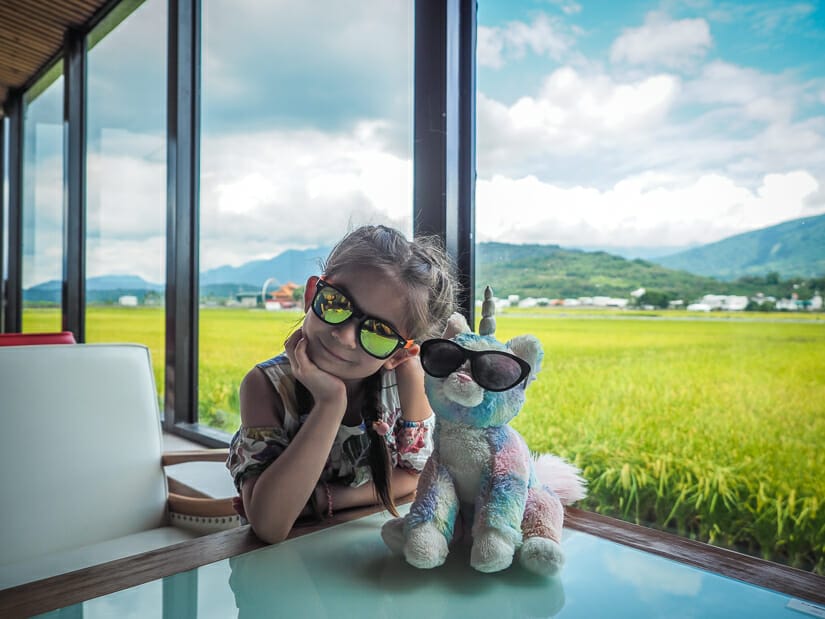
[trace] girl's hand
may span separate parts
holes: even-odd
[[[342,416],[346,408],[346,388],[344,383],[338,378],[320,369],[309,357],[307,353],[307,342],[300,328],[289,336],[285,343],[285,351],[292,367],[293,374],[309,391],[317,404],[326,403],[336,403],[340,405]]]

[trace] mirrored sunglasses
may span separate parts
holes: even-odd
[[[442,339],[430,339],[421,344],[420,358],[423,368],[429,375],[439,378],[446,377],[458,369],[469,360],[472,377],[478,385],[489,391],[505,391],[514,387],[527,378],[531,369],[529,364],[519,357],[508,352],[488,350],[476,351],[467,349],[450,340]]]
[[[400,348],[408,348],[414,344],[414,340],[408,340],[403,337],[386,321],[364,314],[345,293],[319,278],[311,305],[313,311],[317,317],[327,324],[332,325],[340,325],[353,318],[357,321],[357,338],[362,348],[370,355],[379,359],[385,359]]]

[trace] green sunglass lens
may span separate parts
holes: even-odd
[[[317,313],[323,320],[329,324],[340,324],[349,318],[352,314],[352,307],[349,299],[337,292],[324,290],[320,292],[316,298],[315,308]]]
[[[397,347],[399,343],[399,338],[388,326],[374,320],[368,320],[363,323],[360,335],[361,345],[370,353],[378,357],[385,357],[390,355]]]

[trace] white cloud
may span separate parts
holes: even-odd
[[[684,94],[686,102],[697,102],[707,106],[737,106],[736,116],[768,122],[786,122],[792,119],[798,103],[804,96],[803,86],[794,82],[789,75],[763,73],[757,70],[720,61],[713,61],[704,66],[694,79],[686,80]]]
[[[750,21],[754,30],[763,35],[768,35],[780,30],[788,30],[817,12],[816,4],[799,2],[791,4],[781,3],[777,6],[757,7],[751,8],[751,17]]]
[[[530,24],[520,21],[512,21],[501,27],[491,27],[479,26],[477,36],[477,62],[481,67],[501,68],[509,60],[523,58],[528,52],[538,56],[545,56],[557,61],[561,60],[572,46],[573,36],[565,31],[560,21],[551,19],[545,14],[538,14]]]
[[[314,130],[274,131],[244,135],[214,136],[203,139],[201,195],[201,269],[207,269],[227,264],[239,264],[252,258],[269,257],[289,248],[304,248],[334,243],[352,226],[364,223],[389,223],[410,234],[412,210],[412,162],[388,152],[382,137],[385,128],[380,122],[357,125],[352,131],[332,134]]]
[[[204,4],[204,67],[203,80],[204,96],[218,109],[224,107],[256,116],[260,126],[296,99],[315,99],[313,106],[298,110],[308,117],[319,112],[317,105],[324,105],[324,113],[329,116],[356,117],[379,98],[384,107],[392,102],[393,93],[402,91],[408,100],[413,41],[413,4],[408,2],[363,3],[357,0],[346,0],[296,3],[285,0],[236,0],[232,2],[208,2]]]
[[[166,278],[166,240],[165,230],[161,236],[156,235],[138,239],[132,238],[105,239],[101,242],[96,239],[90,239],[87,245],[87,277],[94,277],[103,275],[120,274],[137,275],[152,283],[163,283]]]
[[[479,25],[477,29],[477,64],[482,67],[489,67],[498,69],[504,65],[503,51],[504,49],[504,41],[499,29],[487,27]]]
[[[646,16],[644,25],[637,28],[626,29],[612,44],[610,57],[613,62],[624,62],[635,65],[662,66],[673,69],[683,69],[691,67],[705,56],[712,43],[710,29],[706,20],[701,18],[687,19],[673,21],[665,13],[651,12]]]
[[[650,172],[626,178],[603,192],[587,186],[564,187],[543,182],[534,177],[512,178],[501,176],[479,181],[477,188],[477,234],[480,241],[555,243],[565,246],[683,246],[695,243],[709,243],[737,233],[768,226],[793,218],[813,214],[807,201],[821,189],[815,178],[805,170],[787,173],[766,175],[757,189],[753,191],[720,174],[708,174],[693,178]]]
[[[645,134],[653,128],[660,125],[673,105],[680,89],[680,81],[673,76],[665,74],[654,75],[632,82],[620,82],[605,74],[584,75],[569,67],[564,67],[547,76],[537,96],[525,96],[508,106],[478,93],[479,170],[482,175],[510,170],[533,158],[550,154],[569,156],[588,149],[601,148],[619,139],[622,143],[637,142],[636,136]]]
[[[563,13],[570,15],[581,13],[582,7],[578,2],[565,0],[550,0],[555,4],[559,6]]]
[[[653,600],[657,598],[666,598],[669,603],[671,597],[698,598],[702,593],[703,573],[696,570],[689,570],[677,564],[654,558],[630,548],[620,548],[615,553],[605,554],[604,563],[607,571],[619,581],[635,587],[637,595],[644,600]]]

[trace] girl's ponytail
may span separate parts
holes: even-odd
[[[362,412],[362,416],[369,441],[368,461],[375,490],[377,497],[389,512],[395,516],[399,516],[392,494],[391,487],[392,465],[386,441],[383,434],[376,431],[375,424],[380,423],[381,379],[380,370],[365,380],[365,400]]]

